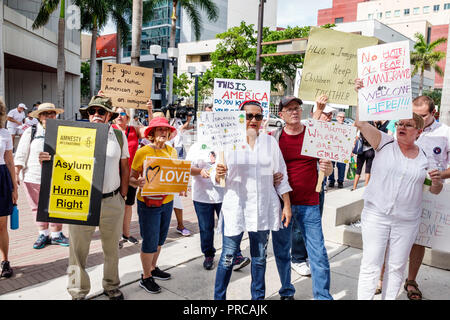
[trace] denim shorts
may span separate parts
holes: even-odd
[[[141,249],[142,253],[153,253],[157,252],[158,247],[163,245],[167,236],[170,224],[173,207],[173,201],[162,205],[161,207],[147,207],[144,202],[137,200],[137,210],[139,218],[140,234],[143,239]]]

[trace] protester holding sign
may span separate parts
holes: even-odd
[[[20,178],[20,172],[23,171],[23,176],[24,188],[32,213],[37,214],[39,199],[39,195],[41,183],[41,173],[42,167],[40,161],[40,155],[44,149],[44,143],[46,123],[47,119],[55,119],[57,115],[63,113],[64,109],[56,108],[52,103],[44,103],[39,105],[38,109],[29,114],[38,119],[39,123],[35,126],[30,127],[26,129],[18,145],[15,157],[15,167],[16,179],[19,184]],[[38,238],[32,247],[35,249],[42,249],[48,244],[53,244],[65,246],[69,246],[69,239],[65,237],[62,231],[62,224],[58,223],[37,222],[39,234]]]
[[[8,278],[12,276],[13,271],[8,260],[9,244],[8,225],[7,227],[8,217],[13,213],[13,207],[17,202],[18,197],[17,184],[14,171],[13,144],[9,133],[3,126],[6,116],[6,107],[2,99],[0,97],[0,258],[1,263],[0,278],[3,277]]]
[[[446,125],[435,120],[434,116],[436,112],[435,106],[433,100],[427,96],[418,96],[413,101],[413,112],[420,115],[424,121],[424,128],[422,133],[416,143],[425,151],[431,162],[434,162],[434,168],[438,168],[441,179],[446,179],[450,178],[450,128]],[[409,258],[409,272],[404,287],[410,300],[421,300],[422,294],[418,288],[418,284],[415,281],[425,253],[425,247],[414,243]]]
[[[118,269],[119,257],[119,242],[122,229],[126,195],[128,190],[129,174],[128,160],[129,156],[127,139],[121,131],[109,127],[106,150],[106,158],[104,171],[103,190],[99,227],[104,257],[104,268],[103,283],[104,293],[112,300],[123,300],[124,296],[119,289],[120,282]],[[85,268],[93,234],[97,230],[95,226],[80,225],[70,224],[69,229],[70,235],[69,276],[68,291],[74,300],[84,299],[90,290],[90,280]],[[84,118],[89,117],[89,122],[107,124],[119,115],[112,110],[112,99],[98,95],[93,97],[87,107],[80,108],[80,112]]]
[[[142,196],[141,193],[147,182],[149,176],[148,171],[153,172],[159,166],[148,167],[144,173],[146,157],[153,157],[178,159],[177,151],[165,143],[177,134],[175,128],[169,125],[168,121],[162,117],[156,117],[151,120],[145,134],[150,143],[137,151],[131,168],[130,183],[135,187],[141,188],[138,192],[137,197],[140,232],[143,240],[141,250],[141,259],[143,271],[139,285],[141,287],[149,293],[159,293],[161,290],[160,286],[155,282],[155,279],[164,280],[170,279],[171,275],[161,270],[157,267],[157,263],[161,248],[166,239],[170,224],[173,205],[173,195],[163,194],[165,195],[158,194],[150,196]]]
[[[312,274],[314,300],[333,299],[329,292],[330,284],[330,269],[322,231],[321,216],[319,205],[319,193],[315,190],[318,179],[318,167],[328,177],[332,171],[331,161],[307,156],[301,154],[305,137],[305,126],[301,121],[302,101],[296,97],[290,96],[281,99],[279,106],[279,116],[285,121],[286,126],[275,131],[273,135],[278,142],[287,167],[288,180],[293,189],[290,195],[293,215],[293,224],[297,227],[293,229],[292,240],[292,249],[293,269],[304,275]],[[328,110],[326,105],[327,99],[325,95],[317,98],[317,108],[312,117],[318,120],[325,111],[333,112]],[[305,260],[309,258],[310,271]],[[326,117],[331,119],[331,115]]]
[[[438,194],[443,188],[440,173],[429,161],[423,149],[415,144],[424,126],[424,122],[422,117],[414,113],[412,119],[402,119],[397,122],[397,139],[377,129],[366,121],[360,121],[357,112],[355,124],[360,130],[376,152],[372,168],[372,177],[363,195],[364,201],[364,208],[361,215],[363,250],[358,286],[358,299],[367,300],[373,299],[380,274],[386,254],[386,262],[382,293],[382,299],[395,300],[402,285],[409,253],[417,235],[421,217],[422,188],[428,171],[431,180],[430,193]],[[355,84],[358,91],[363,85],[362,80],[357,79]]]
[[[231,277],[233,265],[233,259],[238,250],[244,232],[248,231],[250,243],[252,279],[251,294],[253,300],[265,299],[265,277],[267,246],[270,231],[277,231],[281,228],[287,228],[291,219],[291,210],[289,196],[291,189],[287,180],[286,166],[279,148],[275,140],[266,134],[259,134],[259,130],[263,117],[263,110],[259,101],[244,101],[239,108],[246,112],[247,144],[238,150],[226,149],[224,153],[225,164],[217,164],[211,174],[211,179],[215,185],[219,186],[221,178],[225,178],[224,196],[222,208],[223,228],[223,247],[216,274],[214,300],[226,300],[226,292]],[[283,286],[290,280],[289,238],[284,247],[278,246],[273,247],[276,254],[287,256],[283,266],[278,265],[278,269],[289,272],[282,281]],[[283,173],[284,177],[280,184],[275,188],[273,174],[277,172]],[[281,212],[280,196],[284,202],[284,206]]]
[[[210,179],[210,175],[213,165],[217,162],[218,153],[210,146],[199,141],[191,145],[186,159],[192,161],[191,171],[192,181],[192,197],[200,231],[201,250],[205,257],[203,267],[207,270],[213,269],[214,265],[214,258],[216,250],[214,246],[215,213],[218,217],[222,207],[223,195],[223,188],[219,188],[214,186]],[[250,258],[242,256],[240,247],[233,261],[233,266],[234,270],[238,270],[246,266],[250,263]],[[206,106],[204,111],[212,112],[212,106]],[[204,117],[198,116],[199,126]]]

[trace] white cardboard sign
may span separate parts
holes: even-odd
[[[224,150],[224,148],[232,147],[232,149],[242,149],[242,147],[246,145],[247,141],[246,136],[246,130],[245,111],[220,111],[216,112],[198,112],[197,115],[198,122],[197,123],[197,134],[198,140],[202,145],[202,149],[210,148],[216,150]]]
[[[343,163],[349,163],[351,156],[353,145],[356,135],[356,127],[337,123],[338,122],[327,122],[309,119],[305,123],[305,134],[301,154],[304,155],[316,158],[326,159]]]
[[[450,252],[450,184],[444,184],[443,190],[437,195],[432,194],[428,191],[424,191],[422,205],[422,209],[421,222],[419,226],[419,231],[415,243],[421,245],[432,248],[432,249],[446,252]]]
[[[214,111],[227,111],[238,110],[241,103],[246,100],[256,100],[260,102],[263,108],[264,119],[266,119],[269,113],[270,93],[270,81],[227,79],[216,78],[214,81],[214,100],[213,107]]]
[[[364,87],[358,91],[359,116],[360,121],[383,120],[412,119],[412,113],[411,74],[409,41],[401,41],[357,49],[358,65],[358,76],[363,82]]]

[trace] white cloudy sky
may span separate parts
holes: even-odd
[[[278,0],[278,6],[277,19],[279,27],[296,26],[302,26],[317,25],[317,13],[319,9],[329,8],[332,7],[332,0]],[[116,32],[114,25],[110,22],[100,34],[110,34]]]
[[[330,8],[332,7],[332,0],[278,0],[278,4],[277,21],[279,27],[296,26],[300,26],[300,27],[313,25],[313,26],[317,24],[317,13],[319,9]]]

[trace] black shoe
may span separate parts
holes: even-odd
[[[141,279],[139,283],[139,286],[143,288],[146,291],[153,294],[159,293],[161,290],[160,286],[157,284],[156,283],[153,277],[148,277],[150,278],[143,279],[143,275],[141,275]]]
[[[334,188],[335,184],[334,182],[330,182],[328,186],[328,187],[333,188]]]
[[[111,290],[106,291],[105,289],[104,294],[109,297],[110,300],[124,300],[124,296],[122,292],[118,289],[115,289]]]
[[[204,264],[203,262],[203,266],[206,270],[210,270],[213,269],[214,265],[214,257],[205,257]]]
[[[338,188],[341,188],[339,189],[344,188],[343,182],[338,182]]]
[[[282,296],[281,295],[280,300],[295,300],[293,296]]]
[[[10,265],[9,261],[5,261],[7,260],[1,262],[1,273],[0,277],[10,278],[13,274],[13,270],[10,266]]]
[[[35,249],[41,249],[45,247],[46,245],[51,243],[50,237],[43,235],[45,234],[40,234],[38,238],[34,244],[33,247]]]
[[[125,243],[127,241],[136,245],[139,244],[139,240],[138,240],[132,236],[127,237],[124,235],[122,235],[122,241],[123,239]]]
[[[168,273],[161,270],[157,267],[151,272],[152,276],[156,279],[163,280],[169,280],[171,277],[172,276]]]

